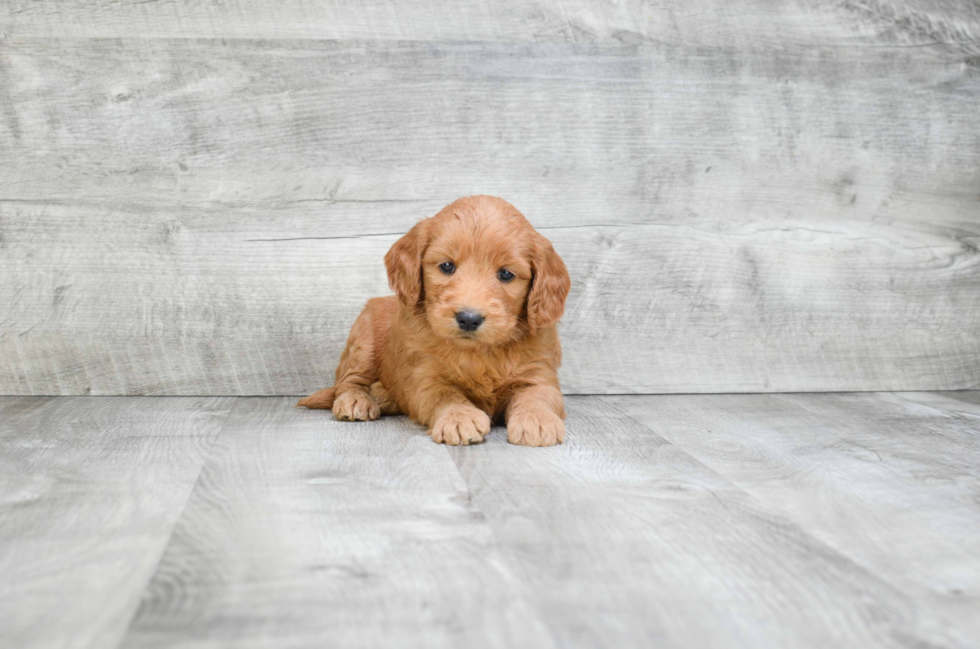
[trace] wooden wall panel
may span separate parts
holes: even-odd
[[[0,13],[0,171],[0,394],[297,394],[328,383],[350,324],[366,298],[386,291],[381,257],[399,233],[459,195],[493,192],[512,201],[553,240],[572,270],[574,287],[562,329],[566,352],[563,382],[569,393],[914,389],[961,389],[980,385],[980,63],[975,50],[978,20],[959,3],[891,4],[893,23],[884,5],[776,3],[767,19],[758,4],[709,3],[701,27],[688,9],[576,4],[564,29],[543,10],[531,18],[504,4],[474,5],[495,18],[453,42],[429,20],[378,22],[373,40],[345,40],[332,20],[301,21],[303,2],[275,4],[290,20],[264,21],[233,3],[111,10],[100,2],[61,3],[47,20],[38,2]],[[191,38],[81,38],[77,36],[170,36],[182,24]],[[660,34],[653,28],[672,16],[687,17]],[[613,27],[628,14],[637,20],[632,32]],[[63,39],[50,30],[59,20],[69,26]],[[526,28],[500,35],[511,19]],[[350,39],[367,38],[353,25]]]
[[[980,308],[977,289],[979,231],[938,226],[843,221],[816,229],[808,223],[775,221],[743,224],[656,224],[541,228],[565,258],[575,281],[562,329],[566,352],[563,380],[568,392],[656,392],[899,389],[906,385],[960,387],[975,384],[980,368],[976,324]],[[301,393],[329,382],[352,320],[367,297],[387,293],[382,256],[398,235],[269,239],[265,224],[228,220],[219,228],[211,215],[131,213],[107,215],[97,207],[86,210],[7,203],[0,208],[5,223],[16,220],[24,227],[8,239],[4,301],[11,306],[0,350],[4,359],[0,383],[22,393],[254,394]]]
[[[834,46],[943,44],[976,51],[980,33],[976,0],[741,0],[732,3],[721,0],[618,0],[610,3],[593,0],[496,0],[407,2],[403,0],[202,0],[163,0],[123,3],[112,0],[8,0],[0,5],[0,37],[98,38],[209,38],[350,40],[555,42],[570,43],[648,43],[752,49],[782,48],[788,45],[825,47]]]

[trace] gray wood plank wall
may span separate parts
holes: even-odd
[[[809,2],[503,2],[155,2],[150,4],[52,1],[0,3],[0,394],[299,394],[328,384],[351,322],[367,297],[387,293],[381,255],[400,233],[460,195],[491,192],[511,200],[552,240],[572,271],[573,289],[561,330],[566,350],[563,385],[571,393],[951,389],[980,386],[980,2],[944,0]]]

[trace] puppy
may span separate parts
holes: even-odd
[[[562,355],[556,324],[562,314],[571,283],[566,266],[547,239],[535,231],[522,214],[503,199],[487,196],[473,196],[456,200],[433,217],[422,220],[392,246],[385,257],[389,285],[398,295],[370,299],[354,324],[338,366],[334,385],[299,401],[298,406],[329,409],[340,420],[373,420],[384,414],[404,413],[427,428],[433,441],[457,446],[481,442],[494,421],[505,421],[510,443],[532,446],[548,446],[564,442],[564,410],[557,372]]]

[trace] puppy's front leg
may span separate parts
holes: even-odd
[[[563,419],[564,415],[563,400],[560,390],[556,385],[540,384],[524,387],[516,391],[506,407],[505,414],[509,442],[514,444],[539,447],[559,444],[564,441],[565,432]]]
[[[427,389],[421,390],[417,397],[417,402],[420,406],[417,419],[422,423],[430,426],[429,435],[435,442],[453,445],[465,445],[482,442],[491,427],[490,417],[483,411],[478,408],[457,388],[450,386],[432,386]]]

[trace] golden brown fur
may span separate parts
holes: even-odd
[[[335,418],[346,420],[373,420],[385,414],[403,413],[429,427],[429,434],[436,443],[465,444],[480,442],[490,429],[491,420],[505,420],[511,443],[545,447],[564,441],[563,404],[557,374],[562,354],[556,324],[562,313],[571,282],[564,264],[545,237],[541,236],[511,204],[491,196],[474,196],[457,200],[432,217],[421,221],[391,247],[385,258],[390,286],[398,295],[371,299],[354,324],[338,365],[335,384],[300,401],[298,405],[314,408],[332,408]],[[485,319],[476,331],[464,332],[456,320],[456,313],[462,309],[478,311]],[[444,261],[455,263],[452,275],[439,270]],[[515,275],[509,282],[497,277],[502,268]]]

